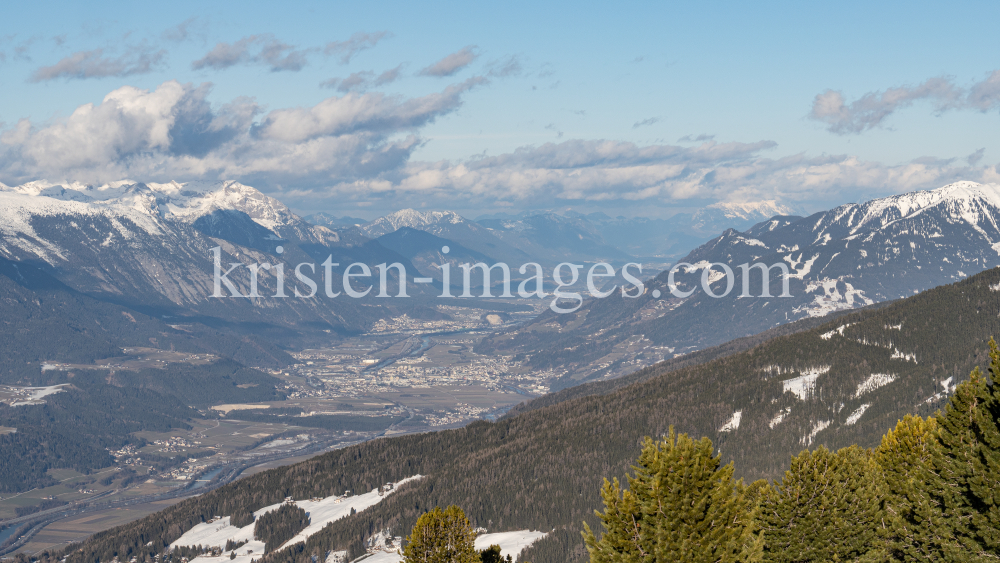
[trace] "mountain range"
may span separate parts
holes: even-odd
[[[365,237],[346,238],[329,228],[308,224],[279,201],[235,181],[200,185],[171,183],[161,184],[124,181],[98,186],[76,184],[58,185],[36,182],[14,187],[0,185],[0,258],[38,266],[72,289],[96,298],[125,305],[150,314],[239,329],[241,325],[251,326],[250,331],[267,332],[291,342],[309,338],[307,327],[343,332],[360,332],[377,319],[395,313],[392,308],[363,307],[357,300],[238,298],[214,299],[213,248],[218,248],[221,264],[242,263],[229,277],[241,295],[250,295],[250,264],[283,263],[289,279],[297,262],[321,263],[330,255],[338,263],[337,274],[352,261],[370,264],[400,262],[416,273],[406,258]],[[274,269],[260,269],[257,276],[260,295],[275,295],[277,279]],[[393,306],[405,307],[411,304],[400,301]]]
[[[1000,188],[963,181],[935,190],[904,194],[857,204],[848,204],[807,217],[777,216],[741,232],[731,229],[679,259],[672,286],[667,271],[645,284],[643,293],[634,299],[617,294],[588,302],[575,313],[562,315],[546,312],[527,324],[484,340],[479,350],[524,356],[537,368],[560,366],[567,372],[553,389],[564,388],[583,381],[620,375],[661,360],[767,330],[779,324],[899,298],[965,278],[1000,263]],[[788,273],[788,298],[782,296],[781,268],[770,269],[770,297],[764,297],[760,269],[750,269],[749,292],[744,296],[743,273],[738,264],[784,265]],[[720,266],[707,273],[710,264],[725,264],[734,270],[729,280]],[[713,295],[726,295],[716,298],[705,292],[701,279],[705,275]],[[727,282],[732,281],[732,289],[726,294]]]
[[[499,213],[481,215],[471,221],[452,211],[422,211],[405,209],[368,221],[346,216],[339,218],[324,212],[304,216],[304,220],[339,231],[350,231],[354,227],[369,238],[376,238],[403,228],[422,230],[446,239],[452,239],[487,255],[513,263],[524,260],[526,256],[541,262],[560,261],[568,255],[583,261],[619,261],[637,258],[661,261],[678,258],[728,228],[743,230],[774,216],[792,214],[792,209],[772,201],[743,203],[714,203],[692,213],[678,213],[666,219],[612,217],[599,211],[586,215],[570,210],[560,213],[549,211],[528,211],[517,214]]]

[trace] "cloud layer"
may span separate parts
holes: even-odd
[[[893,167],[844,155],[777,155],[774,141],[718,142],[706,135],[682,139],[697,145],[638,145],[621,141],[576,139],[521,148],[506,154],[457,161],[415,162],[413,152],[421,146],[420,130],[459,109],[471,91],[488,83],[485,77],[475,77],[421,97],[399,97],[377,92],[350,91],[309,106],[264,110],[250,98],[238,98],[217,106],[209,102],[211,86],[165,82],[153,91],[124,86],[109,93],[100,104],[82,104],[69,117],[49,123],[34,123],[25,119],[0,132],[0,182],[10,185],[38,179],[100,183],[125,178],[153,181],[238,179],[306,208],[335,210],[348,203],[383,202],[394,207],[425,205],[438,208],[545,207],[570,202],[643,208],[700,205],[713,201],[753,201],[775,198],[787,204],[819,207],[917,189],[933,188],[961,179],[1000,183],[997,167],[980,165],[982,150],[960,160],[922,159]]]
[[[98,182],[127,177],[153,179],[239,178],[266,186],[296,185],[306,188],[357,181],[401,169],[418,143],[415,133],[422,126],[461,107],[463,94],[486,81],[482,78],[474,78],[435,93],[415,98],[400,98],[377,93],[331,97],[312,107],[279,109],[264,114],[252,99],[240,98],[214,109],[208,100],[210,85],[197,86],[168,81],[151,92],[128,86],[110,92],[101,103],[80,105],[68,118],[41,126],[25,119],[0,134],[0,174],[6,183],[42,178]]]
[[[941,113],[949,110],[962,109],[986,112],[1000,107],[1000,70],[996,70],[984,80],[976,83],[967,89],[957,86],[951,79],[944,77],[931,78],[916,86],[903,86],[866,94],[848,104],[840,91],[828,90],[816,96],[809,117],[827,123],[829,131],[838,134],[857,134],[882,125],[885,119],[898,110],[911,106],[914,102],[926,100],[932,103],[936,112]]]

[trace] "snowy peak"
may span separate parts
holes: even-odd
[[[270,229],[297,223],[302,221],[284,204],[252,187],[233,181],[214,183],[143,183],[130,180],[121,180],[97,186],[79,183],[55,183],[44,181],[34,181],[14,187],[0,186],[0,194],[27,196],[37,200],[27,204],[27,200],[7,200],[8,207],[46,208],[51,212],[69,214],[87,212],[78,207],[61,205],[60,202],[74,202],[93,205],[91,212],[109,212],[121,214],[141,213],[191,223],[199,218],[219,210],[234,210],[244,212],[263,227]]]
[[[264,228],[273,229],[301,221],[289,208],[279,201],[262,193],[258,190],[235,181],[228,181],[208,186],[183,185],[175,183],[156,185],[164,196],[161,208],[165,215],[179,218],[190,222],[219,210],[234,210],[244,212]]]
[[[372,221],[362,226],[362,230],[368,236],[374,238],[393,232],[401,228],[406,227],[422,230],[429,226],[445,224],[452,225],[463,223],[469,223],[465,218],[452,211],[436,211],[422,212],[412,209],[403,209]]]
[[[776,200],[764,200],[766,201],[737,203],[727,202],[720,202],[707,206],[707,209],[721,213],[723,217],[728,219],[749,220],[755,220],[768,219],[775,216],[784,215],[792,215],[794,212],[791,208],[777,203]]]
[[[883,229],[899,221],[913,219],[934,211],[938,218],[954,222],[963,222],[975,228],[989,226],[994,230],[998,230],[996,217],[1000,212],[1000,186],[961,181],[933,190],[911,192],[877,199],[861,204],[850,204],[841,206],[823,214],[812,230],[821,233],[833,226],[847,228],[853,234],[863,231]]]

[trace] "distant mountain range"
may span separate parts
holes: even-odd
[[[677,258],[729,228],[743,230],[774,216],[792,214],[792,209],[772,201],[744,203],[715,203],[693,213],[679,213],[667,219],[612,217],[600,212],[584,215],[571,210],[561,214],[554,212],[524,212],[517,214],[498,213],[479,216],[473,221],[451,211],[419,211],[407,208],[370,221],[321,213],[304,216],[305,221],[343,232],[355,228],[366,237],[375,238],[406,228],[421,230],[445,239],[450,239],[500,261],[517,264],[528,258],[545,263],[562,261],[568,257],[581,261],[599,261],[618,262],[638,259],[663,261]]]
[[[529,212],[513,215],[501,213],[477,217],[477,221],[491,227],[522,232],[531,235],[541,235],[571,223],[589,241],[599,240],[598,244],[609,247],[602,252],[612,259],[627,255],[645,259],[656,258],[661,261],[679,258],[727,229],[744,230],[760,222],[776,216],[793,214],[793,209],[770,200],[761,202],[729,203],[723,202],[712,204],[693,213],[680,213],[665,219],[653,219],[642,217],[612,217],[599,211],[585,215],[571,210],[562,214]],[[546,226],[545,222],[551,222],[553,226]],[[547,240],[540,237],[535,241]]]
[[[674,297],[665,271],[645,285],[645,293],[633,300],[619,295],[590,302],[573,315],[558,315],[547,312],[528,324],[482,342],[480,350],[525,356],[537,367],[561,366],[567,372],[557,389],[591,379],[624,374],[653,362],[763,331],[782,323],[902,297],[963,278],[1000,264],[1000,188],[962,181],[933,191],[916,192],[839,207],[804,218],[791,216],[773,218],[742,232],[731,229],[686,255],[674,281],[679,294],[694,290],[689,297]],[[771,270],[771,298],[761,297],[762,286],[759,270],[751,270],[750,297],[742,297],[743,277],[738,265],[759,262],[769,266],[782,263],[789,270],[789,297],[777,297],[782,291],[777,269]],[[718,266],[708,275],[704,270],[712,263],[724,263],[733,269],[733,288],[724,298],[711,298],[701,287],[702,274],[708,276],[713,294],[724,294],[727,280]]]
[[[279,201],[237,181],[212,184],[162,184],[122,181],[99,186],[77,184],[57,185],[35,182],[15,187],[0,185],[0,258],[37,265],[73,289],[99,299],[128,305],[149,314],[208,319],[233,326],[252,322],[253,330],[284,334],[294,340],[307,335],[300,328],[359,331],[392,310],[363,306],[354,299],[213,299],[214,278],[212,247],[220,247],[221,264],[286,263],[286,280],[293,281],[293,267],[300,262],[320,263],[331,255],[340,263],[337,274],[349,263],[357,261],[373,265],[382,262],[401,262],[415,275],[417,270],[401,255],[365,237],[345,237],[330,228],[308,224]],[[276,294],[276,271],[260,269],[258,283],[260,295]],[[250,271],[241,267],[228,276],[242,295],[250,294]],[[401,302],[392,304],[403,308],[409,304]]]

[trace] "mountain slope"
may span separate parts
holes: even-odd
[[[365,539],[387,528],[397,535],[406,533],[420,513],[436,505],[459,504],[476,524],[494,531],[525,529],[554,530],[524,555],[530,561],[586,561],[578,526],[601,504],[599,492],[603,477],[624,474],[638,453],[643,436],[665,434],[671,424],[679,431],[712,438],[726,461],[735,461],[738,475],[748,479],[779,476],[792,455],[807,447],[871,446],[906,413],[930,414],[942,406],[955,385],[986,360],[987,338],[1000,332],[1000,269],[994,269],[955,284],[934,289],[875,310],[855,311],[806,331],[775,338],[752,349],[664,374],[657,365],[648,379],[607,394],[581,397],[493,422],[478,422],[461,429],[374,441],[329,453],[291,467],[271,470],[179,504],[131,525],[99,534],[69,554],[69,563],[157,553],[191,526],[215,515],[227,515],[240,507],[260,508],[290,496],[299,499],[363,490],[420,473],[425,478],[397,491],[374,508],[331,525],[300,548],[266,557],[264,563],[283,561],[307,562],[332,550],[351,548],[357,554]]]
[[[565,388],[586,380],[624,374],[644,365],[759,332],[787,322],[894,299],[963,278],[1000,263],[1000,188],[962,182],[931,191],[919,192],[843,206],[805,218],[775,217],[741,233],[731,229],[685,256],[674,281],[681,292],[695,290],[689,297],[674,297],[670,290],[667,271],[645,285],[646,293],[632,300],[617,293],[606,299],[591,301],[573,315],[544,314],[525,326],[483,342],[481,350],[528,356],[535,367],[561,365],[568,373],[552,389]],[[770,274],[770,297],[763,297],[760,270],[750,270],[749,297],[743,295],[743,274],[739,264],[785,265],[789,273],[789,297],[780,297],[782,286],[777,267]],[[704,272],[712,263],[722,263],[733,269],[733,289],[721,299],[707,295],[701,283],[702,274],[710,276],[712,291],[718,296],[726,293],[726,279],[718,265],[710,275]]]

